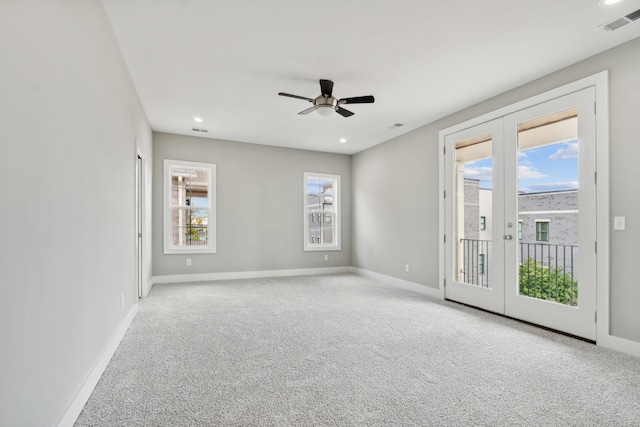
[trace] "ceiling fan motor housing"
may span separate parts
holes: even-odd
[[[323,95],[319,95],[314,101],[314,104],[319,107],[331,107],[334,109],[336,108],[338,104],[338,100],[335,98],[331,96],[332,97],[327,97]]]

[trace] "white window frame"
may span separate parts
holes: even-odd
[[[211,163],[206,163],[166,159],[164,161],[164,172],[163,191],[164,197],[163,228],[164,254],[186,254],[209,253],[216,253],[216,165]],[[184,167],[199,170],[207,170],[209,179],[208,182],[208,206],[202,209],[208,209],[209,214],[208,219],[208,231],[209,237],[206,245],[200,246],[181,246],[173,245],[171,238],[172,233],[171,212],[171,170],[176,167]]]
[[[303,172],[303,243],[304,251],[341,251],[341,179],[340,175],[321,173]],[[333,200],[332,205],[331,220],[333,224],[334,236],[333,243],[327,244],[315,244],[309,243],[308,231],[310,222],[307,205],[308,201],[307,194],[307,183],[308,179],[321,179],[332,180],[336,183],[333,189]],[[319,219],[322,220],[325,214],[318,214]]]

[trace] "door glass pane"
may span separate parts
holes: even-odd
[[[475,138],[455,143],[455,161],[456,175],[454,187],[454,216],[455,246],[456,250],[454,271],[458,282],[487,288],[491,288],[493,259],[492,254],[492,191],[493,175],[492,138],[489,133]]]
[[[518,131],[518,207],[519,237],[518,254],[519,270],[518,291],[520,295],[572,306],[578,306],[578,204],[579,192],[578,165],[579,141],[577,137],[577,109],[571,109],[519,124]]]

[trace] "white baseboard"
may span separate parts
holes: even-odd
[[[352,272],[387,283],[393,286],[403,289],[412,291],[435,298],[442,299],[442,295],[440,290],[423,285],[389,276],[367,270],[352,267]]]
[[[147,297],[153,286],[154,282],[153,277],[149,279],[143,287],[142,292],[142,297],[145,298]]]
[[[640,342],[638,342],[618,337],[611,335],[606,335],[603,337],[598,337],[596,341],[597,345],[617,351],[625,353],[633,356],[640,357]]]
[[[211,273],[193,274],[166,275],[154,276],[152,280],[152,284],[165,283],[195,282],[200,281],[209,281],[239,279],[299,276],[341,273],[347,273],[352,272],[352,267],[327,267],[325,268],[313,268],[301,269],[256,271],[234,272]]]
[[[110,341],[81,385],[76,394],[67,408],[63,416],[56,426],[61,427],[72,427],[83,409],[120,343],[138,311],[138,305],[134,304],[121,322]]]

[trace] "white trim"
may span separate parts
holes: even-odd
[[[604,90],[605,96],[608,92],[607,86],[608,76],[608,71],[606,70],[601,72],[567,84],[540,94],[512,104],[442,130],[439,133],[440,139],[444,139],[444,136],[499,118],[510,114],[569,94],[590,87],[596,87],[596,102],[600,104],[603,108],[608,108],[608,104],[604,104],[601,97],[602,93],[597,90],[600,85],[606,86],[599,89]]]
[[[596,189],[597,207],[596,217],[598,249],[596,278],[597,282],[597,345],[640,356],[640,343],[610,335],[610,262],[610,232],[609,228],[610,214],[609,197],[610,193],[609,144],[609,108],[608,69],[598,73],[491,112],[439,131],[440,168],[439,185],[439,203],[440,219],[439,223],[440,253],[440,261],[439,284],[444,283],[445,269],[444,245],[443,240],[445,233],[445,201],[443,197],[445,186],[445,155],[443,151],[445,146],[445,136],[518,111],[558,97],[590,87],[595,87],[596,101],[596,168],[598,180]],[[444,299],[444,287],[440,286],[441,293]]]
[[[415,292],[431,297],[439,299],[442,299],[441,293],[439,289],[400,279],[375,272],[354,267],[352,267],[352,272],[359,274],[363,276],[377,280],[398,288]]]
[[[151,290],[154,284],[154,277],[152,277],[148,279],[144,287],[142,296],[143,298],[147,297]]]
[[[597,344],[603,347],[628,354],[636,357],[640,357],[640,342],[630,340],[606,334],[597,340]]]
[[[301,276],[312,275],[330,274],[343,273],[348,273],[352,272],[352,267],[348,266],[342,267],[312,268],[300,269],[255,271],[233,272],[208,273],[194,274],[162,275],[153,277],[153,284],[164,283],[175,283],[188,282],[209,281],[258,278],[279,277]]]
[[[124,336],[135,317],[138,311],[138,304],[136,303],[131,308],[121,322],[104,350],[92,368],[83,381],[75,395],[71,401],[57,425],[59,427],[73,426],[88,400]]]
[[[597,227],[596,242],[600,242],[598,248],[596,272],[597,291],[596,298],[597,322],[596,326],[597,344],[609,348],[625,352],[630,346],[620,343],[628,341],[610,335],[610,230],[609,226],[610,210],[610,200],[609,196],[610,186],[609,151],[609,105],[608,72],[604,71],[592,77],[595,81],[596,97],[596,169],[597,176],[596,195],[597,204],[596,209],[596,221]],[[634,346],[635,355],[640,357],[640,342]]]
[[[163,180],[163,254],[186,254],[209,253],[216,253],[216,241],[217,237],[216,220],[216,164],[166,159],[164,159]],[[174,208],[187,210],[189,207],[183,206],[177,207],[171,206],[172,193],[171,182],[171,169],[175,166],[182,166],[196,170],[206,170],[208,173],[208,197],[209,205],[204,208],[197,208],[208,212],[208,229],[209,237],[206,246],[178,246],[172,244],[171,235],[172,237],[171,209]]]
[[[305,172],[303,174],[303,251],[340,251],[341,249],[341,197],[341,175],[321,173]],[[333,188],[332,217],[334,233],[334,243],[330,244],[310,244],[308,241],[308,205],[307,180],[310,178],[325,179],[335,181],[335,188]]]
[[[446,247],[445,241],[446,235],[446,201],[445,197],[446,179],[446,142],[445,138],[446,134],[441,131],[439,133],[439,190],[438,194],[439,210],[439,248],[439,269],[438,280],[439,298],[445,300],[446,272],[446,259],[445,255]],[[451,193],[448,197],[454,197]]]
[[[135,241],[136,252],[135,257],[135,263],[137,267],[136,276],[136,287],[135,291],[136,299],[144,294],[145,272],[145,252],[146,248],[144,241],[147,233],[146,224],[146,166],[145,159],[138,145],[138,139],[134,138],[136,148],[135,161],[135,181],[136,185],[135,194],[135,226],[136,230]],[[141,233],[141,237],[137,236]]]

